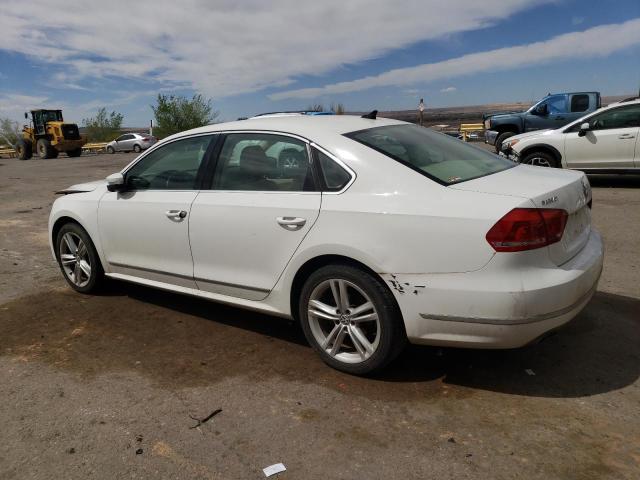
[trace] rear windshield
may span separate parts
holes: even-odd
[[[517,164],[476,147],[471,146],[459,140],[423,127],[412,125],[394,125],[373,128],[349,133],[346,136],[394,159],[417,171],[443,185],[450,185],[485,176],[514,167]]]

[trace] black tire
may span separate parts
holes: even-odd
[[[16,144],[15,150],[20,160],[27,160],[31,158],[33,153],[32,150],[32,145],[31,141],[24,139],[20,139]]]
[[[495,149],[498,154],[501,150],[501,146],[504,141],[508,138],[513,136],[517,134],[514,132],[508,131],[500,134],[496,137],[495,145]]]
[[[37,139],[36,148],[39,158],[44,159],[55,158],[54,155],[57,156],[57,152],[55,150],[51,145],[50,141],[46,139],[42,138],[38,140]]]
[[[115,149],[111,146],[107,146],[106,150],[108,154],[113,154],[115,153]]]
[[[528,153],[522,158],[521,163],[544,167],[558,168],[561,166],[555,156],[545,151],[535,151]]]
[[[67,151],[67,156],[75,158],[76,157],[80,157],[82,153],[82,149],[80,146],[79,148],[75,148],[77,149]]]
[[[394,296],[380,278],[370,272],[352,266],[335,264],[322,267],[310,275],[301,290],[298,315],[306,338],[309,343],[320,356],[325,363],[336,369],[350,374],[363,375],[383,368],[399,354],[407,343],[407,339],[402,316]],[[350,364],[331,355],[321,346],[312,329],[309,312],[309,301],[312,294],[326,282],[334,279],[345,280],[361,289],[366,295],[375,308],[379,322],[376,326],[376,331],[380,333],[377,346],[367,359]],[[354,342],[346,334],[344,338],[352,344],[352,356],[357,355]],[[332,327],[334,320],[321,320],[329,324],[328,329]],[[334,325],[341,328],[342,318]]]
[[[134,144],[133,151],[136,153],[140,153],[142,149],[141,148],[140,146],[136,144],[135,146]]]
[[[85,230],[75,222],[70,222],[63,225],[58,232],[56,236],[55,247],[56,258],[63,276],[71,288],[80,293],[91,293],[99,290],[104,282],[104,271],[95,247],[91,239]],[[86,252],[90,265],[91,273],[87,278],[86,284],[76,284],[70,277],[62,263],[61,256],[62,249],[68,249],[67,244],[61,248],[64,241],[64,236],[69,233],[80,239],[86,247]]]
[[[50,158],[53,159],[58,158],[59,154],[59,152],[53,148]]]

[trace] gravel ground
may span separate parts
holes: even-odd
[[[636,479],[640,477],[640,281],[640,177],[593,177],[594,224],[603,233],[607,248],[605,266],[598,293],[574,322],[543,343],[514,351],[480,351],[411,347],[388,369],[369,380],[342,374],[325,367],[306,344],[299,328],[290,322],[169,293],[113,282],[101,296],[82,296],[66,287],[47,246],[47,219],[54,191],[80,181],[104,177],[128,163],[134,156],[120,154],[21,162],[12,158],[0,160],[0,479],[101,478],[264,478],[261,468],[282,461],[288,469],[277,478],[304,479],[346,478]],[[196,429],[191,416],[202,419],[217,409],[223,411]]]

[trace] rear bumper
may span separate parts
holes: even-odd
[[[603,265],[603,245],[600,235],[593,230],[586,245],[573,259],[561,266],[547,265],[527,261],[527,255],[514,257],[509,254],[498,254],[482,269],[475,272],[431,275],[396,275],[392,280],[403,286],[400,291],[391,284],[404,318],[407,335],[412,343],[446,346],[457,346],[479,348],[514,348],[523,346],[570,321],[584,308],[595,292]]]
[[[495,142],[498,135],[498,132],[493,130],[485,130],[485,143],[492,145],[495,145]]]

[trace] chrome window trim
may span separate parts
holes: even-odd
[[[186,135],[175,138],[169,141],[159,141],[147,149],[140,155],[121,170],[123,175],[135,165],[147,156],[156,150],[174,142],[197,137],[229,134],[244,133],[266,134],[284,136],[294,138],[306,144],[309,161],[309,165],[313,164],[313,154],[311,147],[316,148],[341,166],[351,177],[348,183],[340,190],[335,192],[318,190],[313,192],[293,191],[267,191],[257,190],[253,191],[229,190],[219,190],[213,189],[201,190],[195,189],[181,190],[148,189],[144,191],[161,191],[165,192],[176,191],[220,192],[273,193],[318,194],[337,195],[344,193],[356,180],[357,174],[339,158],[325,148],[310,140],[302,136],[286,132],[271,130],[249,129],[244,129],[240,130],[218,130],[207,132],[203,132]]]

